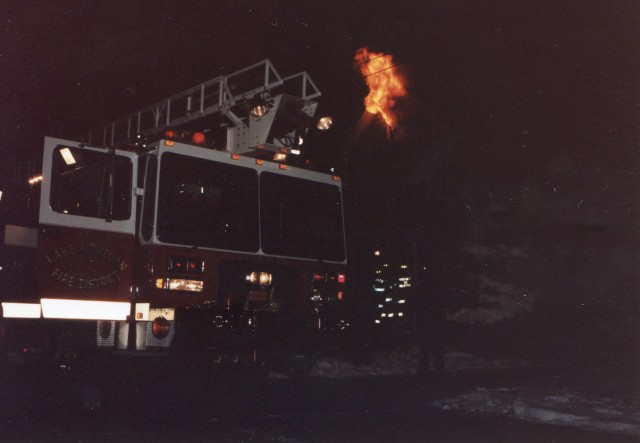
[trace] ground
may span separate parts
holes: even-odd
[[[640,400],[634,380],[618,380],[615,388],[589,372],[549,375],[519,366],[517,361],[493,361],[468,354],[452,352],[446,355],[447,373],[445,379],[437,380],[416,375],[417,350],[408,344],[374,351],[364,361],[354,362],[337,354],[323,356],[307,377],[293,377],[279,370],[270,371],[266,380],[233,371],[221,379],[204,378],[196,372],[169,373],[162,363],[125,369],[108,380],[80,380],[64,373],[54,376],[39,369],[31,373],[23,371],[5,373],[1,383],[0,438],[4,441],[213,441],[268,441],[291,442],[322,441],[529,441],[588,442],[611,441],[636,441],[640,436]]]

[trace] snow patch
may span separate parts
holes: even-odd
[[[532,311],[535,299],[531,291],[517,288],[513,285],[499,282],[482,275],[476,277],[479,283],[479,288],[488,293],[481,293],[478,297],[479,306],[471,308],[463,308],[453,313],[449,317],[450,321],[474,324],[491,324],[515,317],[516,315]]]
[[[497,370],[502,369],[507,369],[512,366],[495,360],[491,360],[472,355],[472,354],[460,352],[452,352],[445,355],[445,369],[449,372],[465,370],[482,369],[493,369]]]
[[[624,400],[590,395],[582,392],[565,392],[557,394],[543,388],[535,389],[482,389],[448,398],[440,399],[433,402],[433,406],[446,410],[457,410],[494,415],[507,415],[527,421],[577,427],[584,429],[625,434],[640,437],[640,399],[628,399]]]
[[[630,435],[640,437],[640,396],[603,396],[582,390],[562,389],[550,385],[546,387],[542,381],[542,385],[535,388],[507,388],[487,389],[479,387],[472,391],[449,397],[441,398],[432,402],[432,406],[447,410],[458,410],[475,413],[508,416],[527,421],[578,427],[583,429]],[[359,364],[335,357],[321,359],[311,372],[312,376],[332,378],[345,378],[390,375],[411,375],[417,373],[419,350],[416,346],[408,345],[390,349],[378,350],[367,363]],[[491,360],[460,352],[451,352],[445,356],[445,365],[447,372],[470,370],[503,370],[523,363],[515,361],[508,362]]]
[[[310,375],[331,378],[347,378],[369,376],[396,375],[413,375],[417,373],[419,356],[419,349],[414,346],[409,346],[388,350],[376,351],[368,363],[360,364],[337,358],[326,358],[318,361]]]

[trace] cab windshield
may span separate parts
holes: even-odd
[[[258,173],[253,169],[165,152],[161,159],[157,223],[157,237],[161,242],[203,247],[207,247],[250,252],[257,252],[259,248],[258,211]]]

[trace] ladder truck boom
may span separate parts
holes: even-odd
[[[216,117],[225,117],[228,123],[225,149],[233,153],[244,154],[257,149],[289,153],[297,145],[296,136],[302,136],[312,121],[318,104],[315,100],[322,94],[306,71],[282,78],[268,59],[227,75],[216,77],[107,124],[101,130],[87,134],[82,140],[91,145],[117,146],[129,143],[137,136],[154,137],[169,128],[176,128],[210,117],[211,122]],[[240,113],[248,109],[254,111],[247,116]],[[278,126],[277,131],[272,133],[274,123]],[[288,125],[282,121],[289,119]]]

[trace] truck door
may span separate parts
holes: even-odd
[[[76,142],[47,137],[44,144],[43,167],[39,221],[40,225],[36,273],[44,318],[60,318],[124,320],[130,312],[130,293],[132,286],[133,260],[135,241],[137,158],[134,153],[112,149],[86,147]]]

